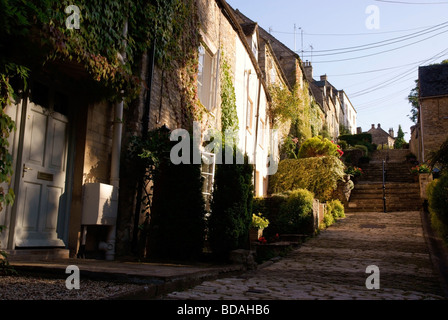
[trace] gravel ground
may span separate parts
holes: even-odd
[[[80,289],[76,289],[68,290],[65,283],[66,279],[55,278],[50,275],[27,275],[22,273],[19,275],[11,275],[5,276],[0,275],[0,300],[103,300],[112,299],[117,297],[134,291],[143,289],[144,285],[131,284],[106,281],[99,281],[87,279],[83,279],[80,283]]]

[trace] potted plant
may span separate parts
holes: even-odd
[[[259,214],[253,214],[252,216],[252,220],[250,230],[250,241],[253,242],[257,241],[259,239],[263,236],[263,230],[268,227],[269,223],[268,219],[262,217],[262,213],[257,213]]]
[[[363,170],[361,168],[354,166],[349,166],[345,171],[346,174],[352,177],[352,179],[350,179],[354,182],[357,182],[358,178],[364,174]]]

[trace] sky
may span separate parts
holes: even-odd
[[[364,132],[369,130],[373,124],[380,125],[386,132],[392,127],[396,135],[400,124],[405,134],[405,140],[410,141],[410,127],[414,124],[409,118],[411,107],[407,98],[418,77],[418,67],[441,62],[448,58],[448,1],[438,0],[337,0],[322,0],[318,1],[300,0],[227,0],[228,4],[240,11],[302,57],[302,61],[311,61],[313,66],[313,78],[319,80],[321,75],[326,74],[330,83],[339,90],[344,90],[357,111],[357,124]]]

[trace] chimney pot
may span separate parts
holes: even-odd
[[[379,128],[381,128],[381,124],[379,122],[378,127]]]

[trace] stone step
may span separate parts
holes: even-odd
[[[61,248],[49,248],[47,249],[23,249],[9,250],[5,250],[8,256],[8,260],[13,261],[40,261],[64,259],[69,259],[69,250]]]

